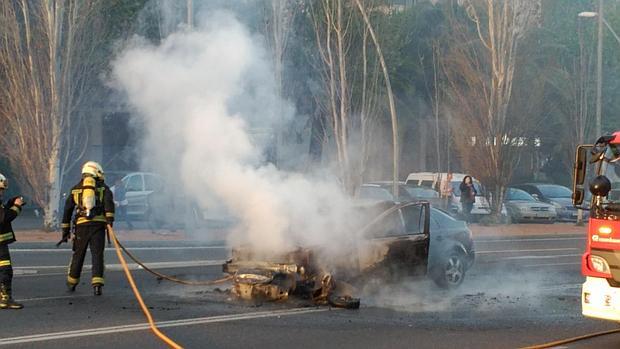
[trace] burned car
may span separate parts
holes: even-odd
[[[365,268],[361,268],[360,272],[371,272],[381,263],[388,272],[383,275],[398,279],[404,276],[428,276],[439,286],[443,288],[456,288],[464,281],[466,271],[472,266],[475,259],[475,250],[471,232],[465,222],[457,220],[442,210],[430,206],[428,202],[409,203],[397,205],[389,202],[382,203],[380,210],[386,209],[366,227],[362,244],[371,244],[380,249],[372,258],[379,259],[373,268],[368,262]]]
[[[340,246],[340,258],[321,258],[321,247],[302,248],[283,254],[259,257],[248,247],[233,248],[232,257],[223,267],[224,272],[232,274],[234,283],[232,292],[242,299],[251,300],[255,299],[282,300],[294,295],[311,300],[316,304],[328,304],[339,307],[354,308],[359,307],[359,299],[354,297],[355,289],[353,285],[358,286],[371,278],[380,278],[386,281],[397,281],[407,277],[430,277],[439,286],[445,288],[455,288],[463,282],[466,272],[474,262],[475,254],[471,232],[464,222],[458,221],[440,210],[430,207],[429,202],[410,202],[406,203],[383,202],[359,207],[362,217],[356,241],[348,246]],[[320,262],[330,260],[328,266]]]

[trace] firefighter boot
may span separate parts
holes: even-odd
[[[11,293],[11,288],[5,284],[1,284],[0,287],[0,309],[19,309],[23,308],[23,305],[15,302],[12,298]]]
[[[73,284],[68,282],[66,283],[67,287],[67,291],[71,293],[75,292],[77,284]]]
[[[95,284],[96,285],[93,285],[94,296],[98,296],[102,295],[102,285],[100,284]]]

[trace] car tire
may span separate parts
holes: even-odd
[[[433,276],[433,280],[440,288],[451,289],[459,287],[462,283],[465,277],[467,262],[466,264],[465,258],[462,252],[452,251],[445,257],[441,261],[434,269]]]

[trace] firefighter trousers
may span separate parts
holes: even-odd
[[[91,285],[104,285],[104,280],[103,276],[104,272],[104,256],[106,229],[105,223],[90,223],[84,224],[76,225],[75,234],[73,241],[73,253],[69,268],[69,273],[67,279],[68,284],[75,285],[79,283],[80,277],[87,249],[90,245],[92,260],[92,274]]]
[[[8,244],[0,245],[0,284],[6,285],[10,290],[13,276],[13,271],[11,263],[11,259]]]

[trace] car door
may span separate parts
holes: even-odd
[[[126,189],[126,197],[128,204],[127,210],[127,214],[132,215],[143,215],[146,209],[146,197],[144,193],[144,182],[142,174],[138,173],[128,175],[122,180]]]
[[[399,238],[397,243],[392,244],[390,256],[394,263],[400,263],[404,270],[407,270],[410,275],[425,275],[427,270],[427,266],[429,254],[430,232],[430,206],[426,202],[421,204],[405,205],[401,208],[401,212],[405,225],[405,235]]]
[[[358,252],[359,270],[363,272],[386,271],[405,271],[409,274],[416,275],[425,275],[427,267],[429,240],[429,203],[407,203],[394,206],[386,211],[370,224],[364,237],[364,241],[358,245]]]

